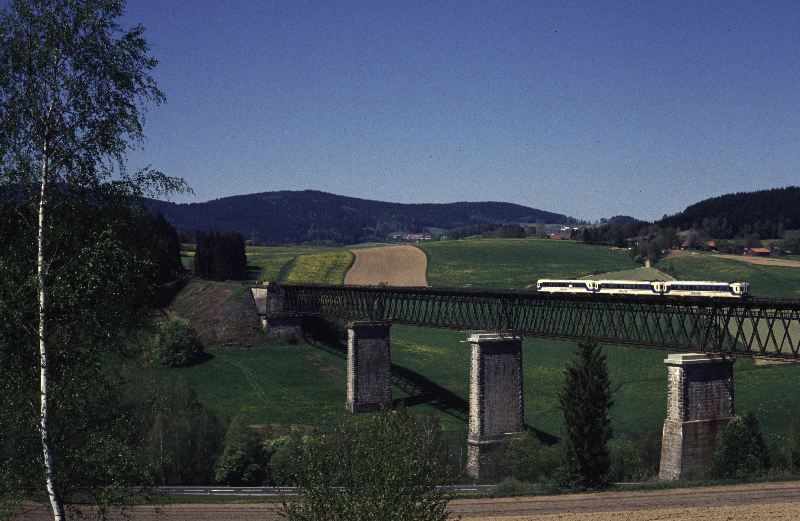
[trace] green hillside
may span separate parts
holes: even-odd
[[[428,280],[431,285],[467,286],[493,288],[526,288],[538,278],[550,278],[581,277],[592,274],[633,268],[637,267],[625,250],[611,250],[607,247],[585,245],[570,241],[537,240],[533,239],[479,239],[471,240],[434,242],[419,245],[428,256]]]
[[[800,269],[796,268],[758,265],[706,255],[695,255],[678,258],[663,260],[658,263],[658,268],[670,274],[680,280],[702,280],[745,281],[750,283],[752,295],[762,297],[800,298]]]

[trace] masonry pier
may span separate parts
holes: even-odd
[[[669,355],[665,362],[668,368],[667,416],[663,427],[662,448],[659,477],[663,482],[698,478],[704,476],[711,467],[717,434],[729,421],[734,412],[733,367],[734,359],[727,355],[687,353]]]
[[[348,324],[347,379],[347,399],[346,408],[352,413],[376,411],[383,406],[391,408],[392,402],[390,379],[390,325],[384,322],[364,321],[355,321]]]
[[[470,404],[468,436],[467,472],[476,479],[491,479],[497,475],[501,459],[509,441],[523,431],[522,337],[512,335],[479,333],[471,335],[468,340],[471,346]]]

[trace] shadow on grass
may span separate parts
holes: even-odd
[[[390,381],[391,385],[404,391],[409,396],[393,400],[393,407],[427,404],[467,424],[469,417],[469,405],[468,401],[434,382],[426,377],[408,368],[392,363]],[[306,342],[343,359],[347,359],[347,348],[345,331],[342,325],[317,317],[304,317],[301,321],[301,334]],[[524,429],[544,444],[551,445],[559,441],[558,437],[524,423]]]
[[[196,366],[207,362],[215,358],[213,354],[206,352],[202,352],[194,361],[182,367],[186,368]]]

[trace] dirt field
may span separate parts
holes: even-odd
[[[665,258],[668,259],[699,255],[707,255],[713,257],[737,261],[757,265],[800,268],[800,261],[787,259],[739,255],[725,254],[695,254],[678,250],[671,250]]]
[[[393,286],[427,286],[427,256],[419,249],[410,245],[396,245],[352,250],[355,256],[354,263],[345,276],[344,284],[361,285],[377,285],[383,283]]]
[[[590,521],[598,520],[619,521],[693,520],[710,521],[737,520],[800,520],[800,482],[787,482],[635,492],[616,492],[494,499],[461,499],[450,502],[450,510],[455,518],[495,521]],[[278,514],[279,504],[188,504],[157,507],[137,507],[129,512],[131,521],[179,520],[206,521],[216,520],[241,521],[256,519],[271,521],[281,519]],[[44,507],[27,505],[26,514],[13,517],[20,520],[43,521],[47,518]],[[124,519],[113,515],[110,519]]]

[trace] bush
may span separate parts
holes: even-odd
[[[369,520],[396,521],[406,520],[425,521],[437,521],[447,519],[447,493],[435,487],[447,484],[448,468],[440,461],[440,427],[430,419],[413,417],[402,409],[397,412],[384,411],[366,418],[351,419],[328,430],[306,438],[297,462],[298,484],[305,492],[296,499],[284,503],[282,515],[291,521],[322,519],[330,521],[350,521]]]
[[[526,481],[522,481],[513,477],[507,477],[496,486],[492,492],[492,495],[496,497],[512,496],[531,495],[539,491],[537,487],[531,483]]]
[[[297,470],[296,465],[302,452],[303,444],[303,437],[297,434],[286,435],[279,438],[265,441],[262,449],[268,462],[269,483],[276,486],[291,486],[296,484],[297,480]]]
[[[216,482],[222,484],[230,486],[250,486],[263,484],[266,479],[266,460],[258,434],[247,426],[243,417],[238,414],[229,425],[225,438],[224,450],[216,464],[214,476]]]
[[[796,473],[800,472],[800,416],[796,416],[792,424],[792,428],[789,441],[790,451],[790,462],[792,471]]]
[[[712,478],[723,479],[757,477],[765,474],[769,467],[769,456],[757,419],[752,412],[748,412],[743,416],[734,416],[717,437],[715,452],[711,472]]]
[[[507,474],[516,480],[531,482],[539,482],[546,481],[558,466],[561,454],[561,448],[556,445],[545,445],[529,432],[522,437],[512,440],[503,456],[502,465]]]
[[[661,444],[661,433],[655,429],[633,437],[622,436],[614,439],[610,442],[611,461],[608,476],[610,481],[616,482],[635,481],[645,481],[658,475],[660,462]]]
[[[203,354],[203,348],[193,327],[185,320],[177,318],[171,318],[164,322],[161,326],[156,339],[155,353],[158,360],[170,367],[183,367],[188,366],[200,360]]]

